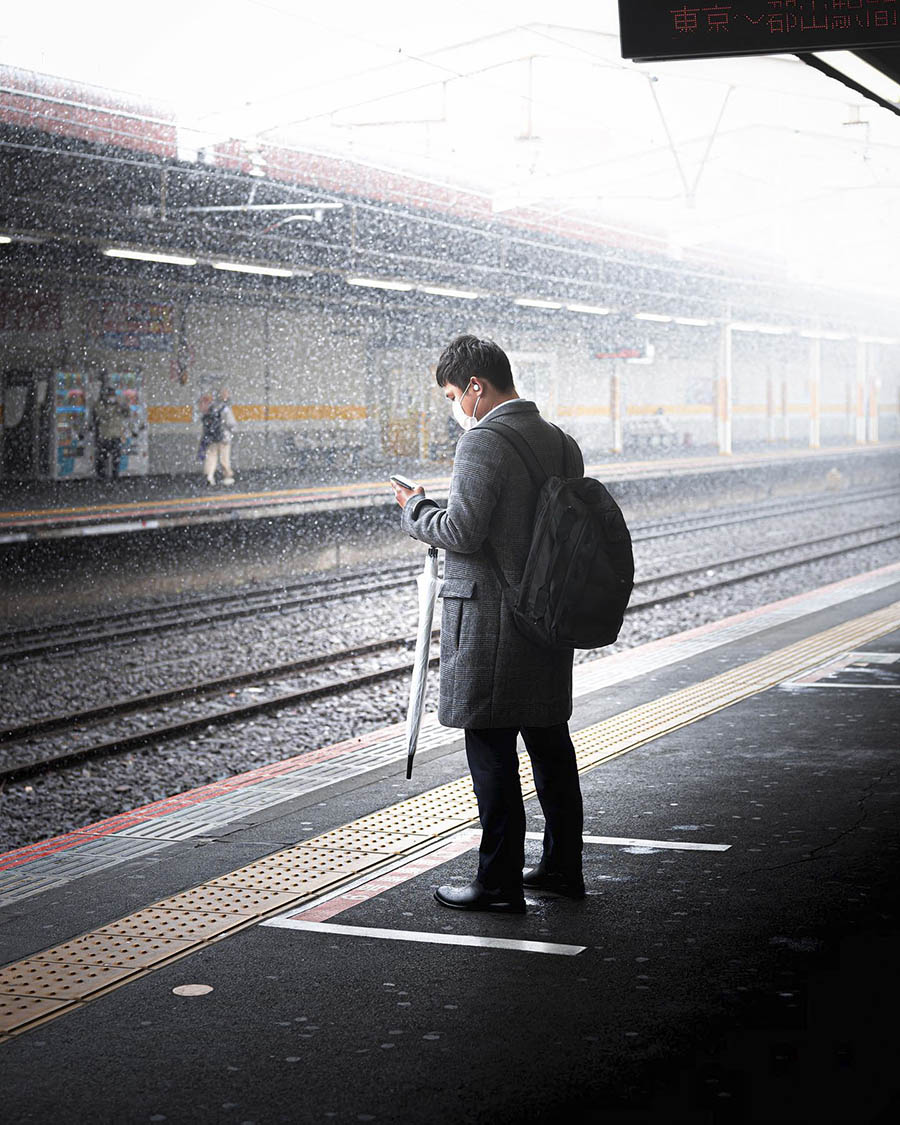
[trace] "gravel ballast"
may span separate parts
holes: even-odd
[[[401,720],[405,714],[409,682],[402,678],[208,730],[190,738],[178,739],[7,785],[0,796],[0,851],[9,850],[242,771],[347,739]],[[309,607],[277,617],[248,618],[217,627],[134,640],[126,644],[12,663],[1,669],[9,708],[3,715],[7,724],[65,709],[72,710],[205,677],[350,646],[374,639],[415,633],[416,593],[413,581],[409,588]],[[620,640],[603,654],[616,652],[897,561],[897,542],[849,550],[846,554],[629,615]],[[789,527],[776,520],[687,535],[682,542],[665,539],[640,544],[636,553],[639,579],[729,556],[884,521],[900,514],[900,504],[881,502],[793,518]],[[32,756],[72,746],[72,734],[46,736],[29,748]],[[429,683],[428,708],[436,709],[437,675]],[[596,659],[596,653],[577,653],[576,660]],[[360,672],[376,665],[360,661]],[[730,572],[716,570],[710,581]]]

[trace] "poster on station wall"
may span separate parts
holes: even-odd
[[[60,294],[56,293],[28,293],[13,289],[0,288],[0,332],[19,332],[26,333],[59,331],[62,326]]]
[[[129,301],[109,301],[99,300],[92,303],[89,319],[89,334],[92,340],[107,350],[169,353],[173,351],[175,338],[175,308],[172,304],[161,302]]]

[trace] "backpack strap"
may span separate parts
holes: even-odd
[[[498,419],[479,423],[479,428],[489,430],[498,434],[510,443],[527,468],[535,488],[539,491],[551,474],[545,472],[527,441],[511,426]],[[493,548],[486,539],[482,549],[503,591],[510,585],[503,572]],[[559,427],[554,426],[560,435],[563,447],[563,460],[562,471],[565,475],[567,447],[565,435]]]
[[[511,444],[518,455],[525,465],[536,489],[540,490],[549,475],[545,472],[529,444],[515,429],[499,420],[480,423],[479,428],[489,430],[498,434]]]

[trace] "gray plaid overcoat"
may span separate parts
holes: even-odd
[[[457,447],[446,509],[430,499],[415,497],[402,512],[401,527],[416,539],[445,550],[441,635],[439,721],[447,727],[473,728],[548,726],[568,721],[572,710],[572,650],[559,652],[534,645],[518,632],[502,599],[499,582],[483,550],[486,540],[493,548],[509,584],[517,584],[521,579],[531,540],[537,491],[519,455],[504,437],[477,426],[461,435]],[[516,399],[498,406],[490,417],[512,425],[528,442],[548,474],[583,476],[583,458],[575,441],[543,420],[534,402]]]

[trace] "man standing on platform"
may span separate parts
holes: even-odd
[[[226,388],[220,388],[216,399],[208,395],[202,397],[199,404],[202,424],[201,448],[203,455],[204,473],[209,486],[215,486],[217,466],[221,463],[223,474],[223,484],[230,485],[235,482],[231,465],[231,445],[236,424],[235,417],[230,404],[230,394]]]
[[[462,887],[442,886],[434,894],[440,904],[458,909],[524,913],[523,888],[581,898],[585,894],[581,867],[583,812],[576,758],[567,725],[572,711],[572,650],[552,650],[534,643],[518,632],[501,592],[497,566],[512,586],[520,582],[531,542],[537,491],[520,456],[505,438],[480,425],[487,419],[513,428],[525,439],[547,473],[576,478],[583,475],[583,458],[575,441],[542,418],[535,403],[518,398],[508,358],[497,344],[468,335],[455,338],[440,357],[435,377],[464,432],[457,444],[447,507],[441,507],[420,488],[408,489],[391,482],[402,511],[401,527],[415,539],[445,550],[441,639],[439,721],[446,726],[465,729],[466,752],[483,829],[476,880]],[[517,737],[520,731],[532,763],[537,793],[546,820],[541,864],[523,872],[526,821],[518,771]]]
[[[96,474],[101,479],[118,479],[122,454],[123,437],[125,426],[130,416],[130,409],[128,405],[119,401],[115,389],[111,386],[104,389],[94,411],[94,419],[96,427]]]

